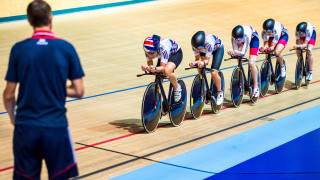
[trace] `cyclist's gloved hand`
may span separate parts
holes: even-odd
[[[204,60],[203,62],[202,60],[198,65],[199,68],[203,68],[205,64]]]
[[[268,47],[266,47],[265,50],[268,54],[270,52],[270,48]]]
[[[233,50],[229,50],[227,53],[229,54],[227,55],[233,56],[234,54]]]
[[[259,50],[260,52],[264,52],[265,51],[264,47],[260,47]]]

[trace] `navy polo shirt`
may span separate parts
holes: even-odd
[[[17,43],[12,47],[11,51],[6,79],[7,81],[19,83],[19,91],[17,101],[17,110],[15,122],[16,125],[27,125],[47,127],[61,127],[68,126],[66,115],[65,100],[66,102],[66,83],[67,79],[73,80],[75,79],[82,78],[84,74],[79,58],[73,46],[68,42],[64,40],[56,38],[51,31],[35,31],[32,37],[23,41]]]

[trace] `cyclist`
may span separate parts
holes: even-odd
[[[246,26],[237,25],[232,31],[232,40],[233,50],[228,50],[228,54],[232,56],[235,55],[240,56],[244,56],[246,53],[249,46],[250,44],[250,53],[249,60],[250,58],[249,65],[250,69],[251,69],[254,82],[253,98],[254,97],[259,97],[258,76],[258,71],[255,64],[256,61],[258,56],[259,44],[259,37],[257,31],[255,30],[250,26]]]
[[[142,71],[147,71],[161,73],[169,77],[169,81],[170,81],[174,88],[174,98],[175,102],[179,102],[181,98],[181,86],[178,84],[177,79],[173,71],[178,67],[182,60],[183,56],[182,50],[178,44],[174,41],[170,39],[162,39],[157,35],[153,35],[146,38],[143,44],[143,47],[147,61],[147,65],[142,65],[141,67]],[[158,57],[158,61],[156,66],[153,65],[153,59]]]
[[[259,51],[264,51],[268,52],[273,51],[278,56],[277,59],[281,68],[281,77],[285,77],[286,73],[285,67],[283,62],[283,58],[281,54],[281,53],[286,46],[289,38],[288,32],[286,28],[279,22],[274,20],[275,19],[267,19],[263,24],[263,30],[261,36],[264,42],[263,48],[262,46]],[[269,40],[268,38],[269,35]]]
[[[221,105],[223,102],[223,93],[221,89],[221,79],[219,75],[218,76],[218,71],[222,61],[224,53],[224,47],[221,41],[218,37],[211,34],[207,34],[206,35],[204,31],[197,31],[199,32],[195,33],[191,39],[192,50],[193,50],[195,57],[195,61],[190,62],[189,65],[192,67],[196,65],[200,68],[204,67],[204,65],[205,65],[209,64],[209,60],[212,55],[212,63],[211,67],[214,71],[211,72],[212,77],[215,84],[217,88],[218,93],[217,98],[217,105]],[[202,70],[198,69],[199,73],[202,72],[200,71]]]
[[[315,27],[310,23],[306,22],[302,22],[298,24],[296,28],[296,45],[294,45],[295,50],[296,49],[303,49],[307,47],[309,51],[307,52],[309,67],[309,72],[307,75],[307,80],[311,80],[312,78],[313,70],[312,72],[313,66],[313,56],[312,51],[315,45],[316,37],[316,32]],[[298,50],[296,51],[298,58],[300,55],[300,51]]]

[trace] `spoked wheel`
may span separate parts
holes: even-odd
[[[173,126],[179,126],[182,122],[185,116],[186,112],[187,96],[187,92],[185,84],[183,80],[179,79],[178,78],[178,82],[180,85],[182,90],[181,93],[181,98],[179,102],[175,102],[174,97],[174,89],[171,84],[170,88],[169,99],[169,100],[171,107],[169,111],[169,114],[170,120]]]
[[[307,75],[309,74],[310,70],[309,68],[308,57],[306,57],[305,68],[305,85],[308,86],[310,82],[310,80],[307,80]]]
[[[141,113],[142,119],[142,123],[145,130],[149,133],[154,132],[158,125],[160,119],[161,111],[161,95],[159,91],[159,88],[156,89],[156,84],[153,82],[149,84],[145,91],[142,103],[142,109]]]
[[[297,91],[301,86],[304,73],[302,72],[304,72],[303,67],[303,59],[300,57],[299,57],[296,64],[295,77],[295,84]]]
[[[244,80],[242,74],[242,72],[240,68],[236,67],[233,71],[231,78],[231,86],[230,88],[231,92],[231,96],[233,104],[235,107],[239,107],[242,102],[243,98],[244,90]]]
[[[210,87],[212,95],[215,98],[212,98],[211,102],[211,106],[213,113],[217,114],[218,113],[219,113],[223,104],[223,101],[222,104],[218,105],[217,105],[216,101],[217,99],[218,91],[216,86],[215,83],[214,84],[212,77],[211,79],[211,89]],[[221,81],[221,89],[224,94],[225,88],[225,82],[223,73],[219,70],[218,73],[219,77],[220,75]]]
[[[206,93],[205,88],[205,84],[203,78],[201,74],[198,74],[194,79],[193,83],[191,87],[190,100],[190,108],[192,116],[196,119],[197,119],[201,116],[205,102],[205,98]],[[201,85],[203,86],[201,89]]]
[[[249,66],[248,69],[249,67],[248,72],[248,78],[249,86],[251,89],[251,91],[249,91],[250,95],[250,100],[251,98],[252,103],[256,103],[259,97],[259,94],[257,97],[253,97],[254,89],[254,82],[252,72]],[[259,70],[256,64],[257,74],[257,80],[259,91],[260,91],[261,86],[260,79],[260,75]]]
[[[278,62],[277,60],[276,65],[275,72],[276,78],[275,89],[277,94],[281,93],[284,87],[285,83],[286,75],[285,77],[281,77],[281,68],[279,63]],[[283,60],[285,68],[286,70],[286,65],[285,60]]]
[[[270,77],[271,73],[271,70],[268,64],[268,62],[266,59],[262,64],[260,71],[260,96],[263,97],[267,94],[269,88],[271,76]]]

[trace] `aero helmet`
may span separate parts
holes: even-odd
[[[160,47],[160,36],[156,35],[152,35],[152,36],[147,37],[144,42],[143,44],[143,48],[146,53],[154,53],[158,51]]]
[[[191,43],[192,47],[196,49],[200,48],[204,48],[203,47],[205,43],[205,32],[203,31],[199,31],[193,35],[191,39]]]
[[[306,22],[302,22],[298,24],[296,28],[296,32],[299,34],[305,34],[307,27],[307,23]]]
[[[244,28],[240,25],[236,26],[232,31],[232,38],[235,40],[239,40],[243,39],[244,33]]]
[[[267,19],[263,24],[263,29],[265,32],[269,31],[273,31],[275,23],[275,20],[270,18],[271,19]]]

